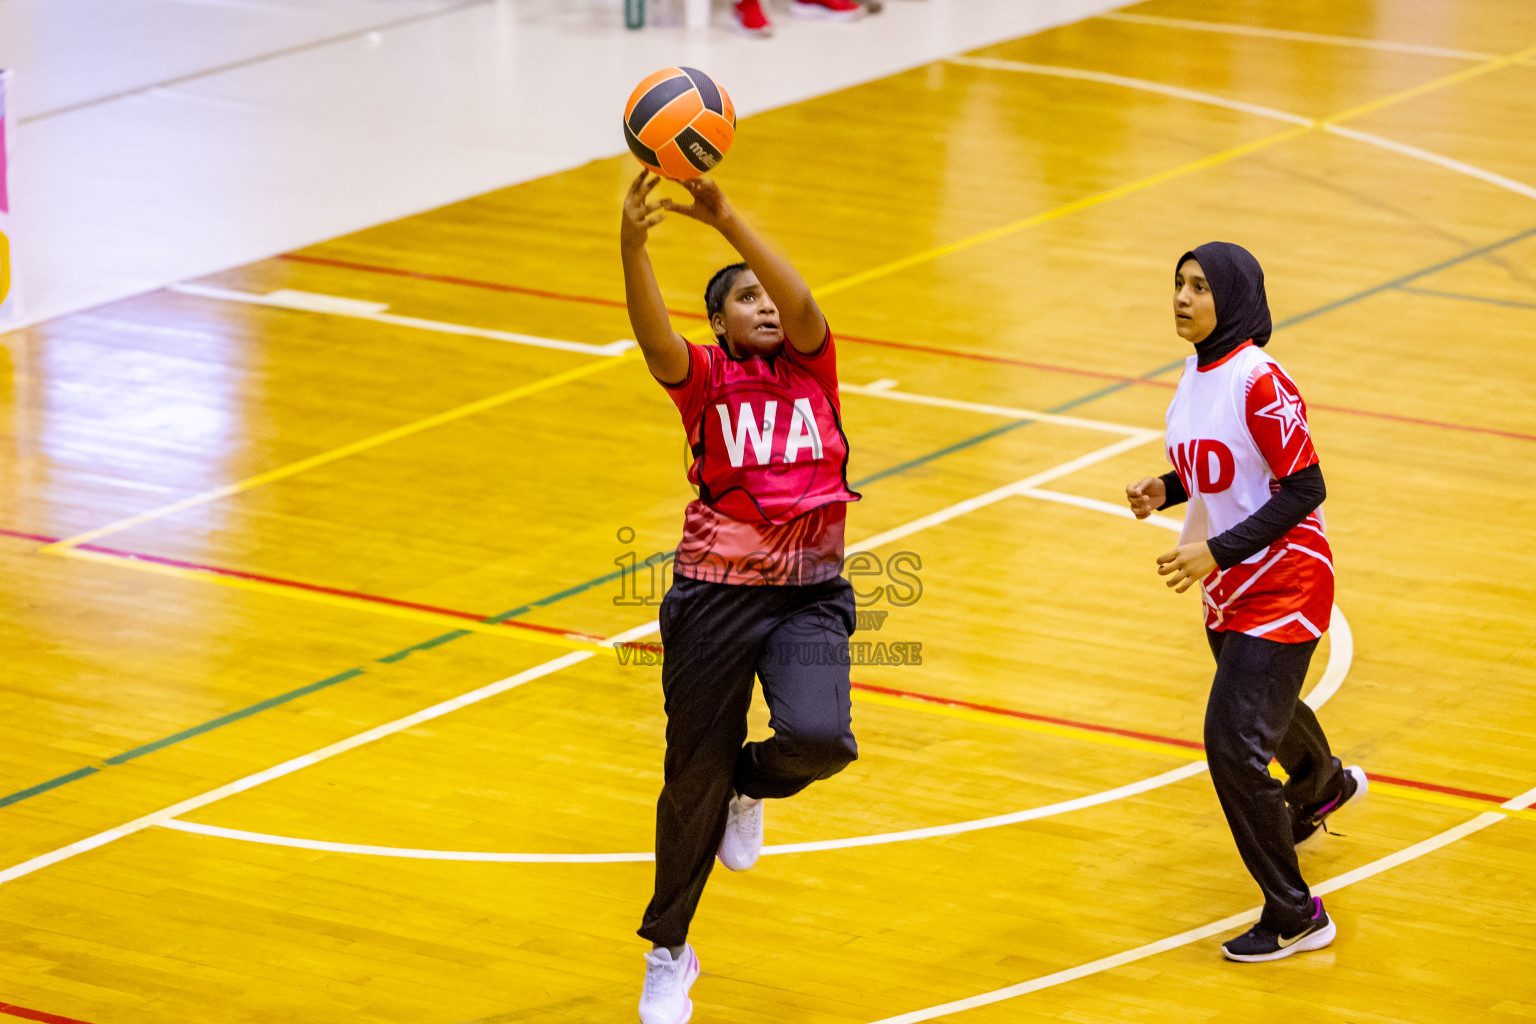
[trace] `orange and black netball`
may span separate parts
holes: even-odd
[[[730,97],[711,77],[696,69],[670,66],[645,78],[630,95],[624,114],[625,137],[631,151],[650,171],[675,180],[693,179],[713,169],[724,157],[735,136],[735,111]]]

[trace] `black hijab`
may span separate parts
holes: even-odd
[[[1175,272],[1190,258],[1198,261],[1210,286],[1214,300],[1217,322],[1210,336],[1195,346],[1198,366],[1204,367],[1219,361],[1249,339],[1258,347],[1266,346],[1271,334],[1272,323],[1264,286],[1262,269],[1254,256],[1238,244],[1217,241],[1203,244],[1180,256]]]

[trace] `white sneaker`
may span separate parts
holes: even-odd
[[[729,802],[726,827],[717,855],[721,863],[730,871],[741,871],[749,869],[756,863],[763,845],[763,802],[735,794]]]
[[[657,947],[646,954],[646,976],[639,1006],[639,1014],[643,1024],[687,1024],[692,1015],[693,1005],[688,996],[689,989],[700,973],[700,963],[691,945],[686,945],[679,960],[672,960],[669,950]]]

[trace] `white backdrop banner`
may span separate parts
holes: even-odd
[[[19,318],[19,303],[16,296],[15,278],[13,273],[10,206],[11,202],[9,187],[10,147],[13,136],[10,114],[11,106],[8,94],[12,80],[12,72],[0,69],[0,324]]]

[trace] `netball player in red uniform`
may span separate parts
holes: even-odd
[[[859,499],[846,483],[847,442],[842,429],[833,337],[806,283],[786,259],[762,242],[711,181],[683,182],[694,200],[688,205],[649,198],[659,179],[640,174],[626,196],[620,237],[629,317],[650,371],[678,407],[693,457],[687,476],[700,495],[687,506],[671,585],[658,614],[665,653],[662,680],[667,720],[664,786],[658,802],[655,889],[638,934],[653,943],[639,1009],[644,1024],[683,1024],[692,1014],[687,990],[699,973],[698,959],[685,937],[715,858],[734,871],[752,867],[762,846],[762,800],[787,797],[840,771],[858,755],[852,731],[847,643],[856,619],[851,586],[842,576],[845,503]],[[718,344],[692,345],[672,328],[646,249],[647,234],[670,210],[718,230],[744,259],[717,272],[706,288],[706,307]],[[761,680],[774,732],[767,741],[745,743],[754,676]]]
[[[1367,790],[1365,773],[1334,758],[1320,724],[1299,696],[1311,657],[1329,623],[1335,581],[1321,507],[1326,491],[1300,393],[1278,364],[1263,351],[1272,326],[1260,266],[1247,249],[1213,241],[1183,255],[1176,266],[1174,311],[1177,333],[1194,344],[1167,415],[1167,453],[1175,471],[1129,485],[1126,497],[1138,519],[1187,500],[1190,504],[1179,546],[1158,558],[1159,570],[1180,593],[1199,580],[1206,613],[1207,638],[1218,663],[1205,719],[1205,745],[1212,780],[1242,858],[1265,895],[1264,911],[1254,928],[1222,945],[1224,955],[1236,961],[1266,961],[1325,946],[1335,937],[1335,926],[1300,874],[1295,847],[1317,833],[1328,816]],[[1276,757],[1289,776],[1283,787],[1267,770]]]

